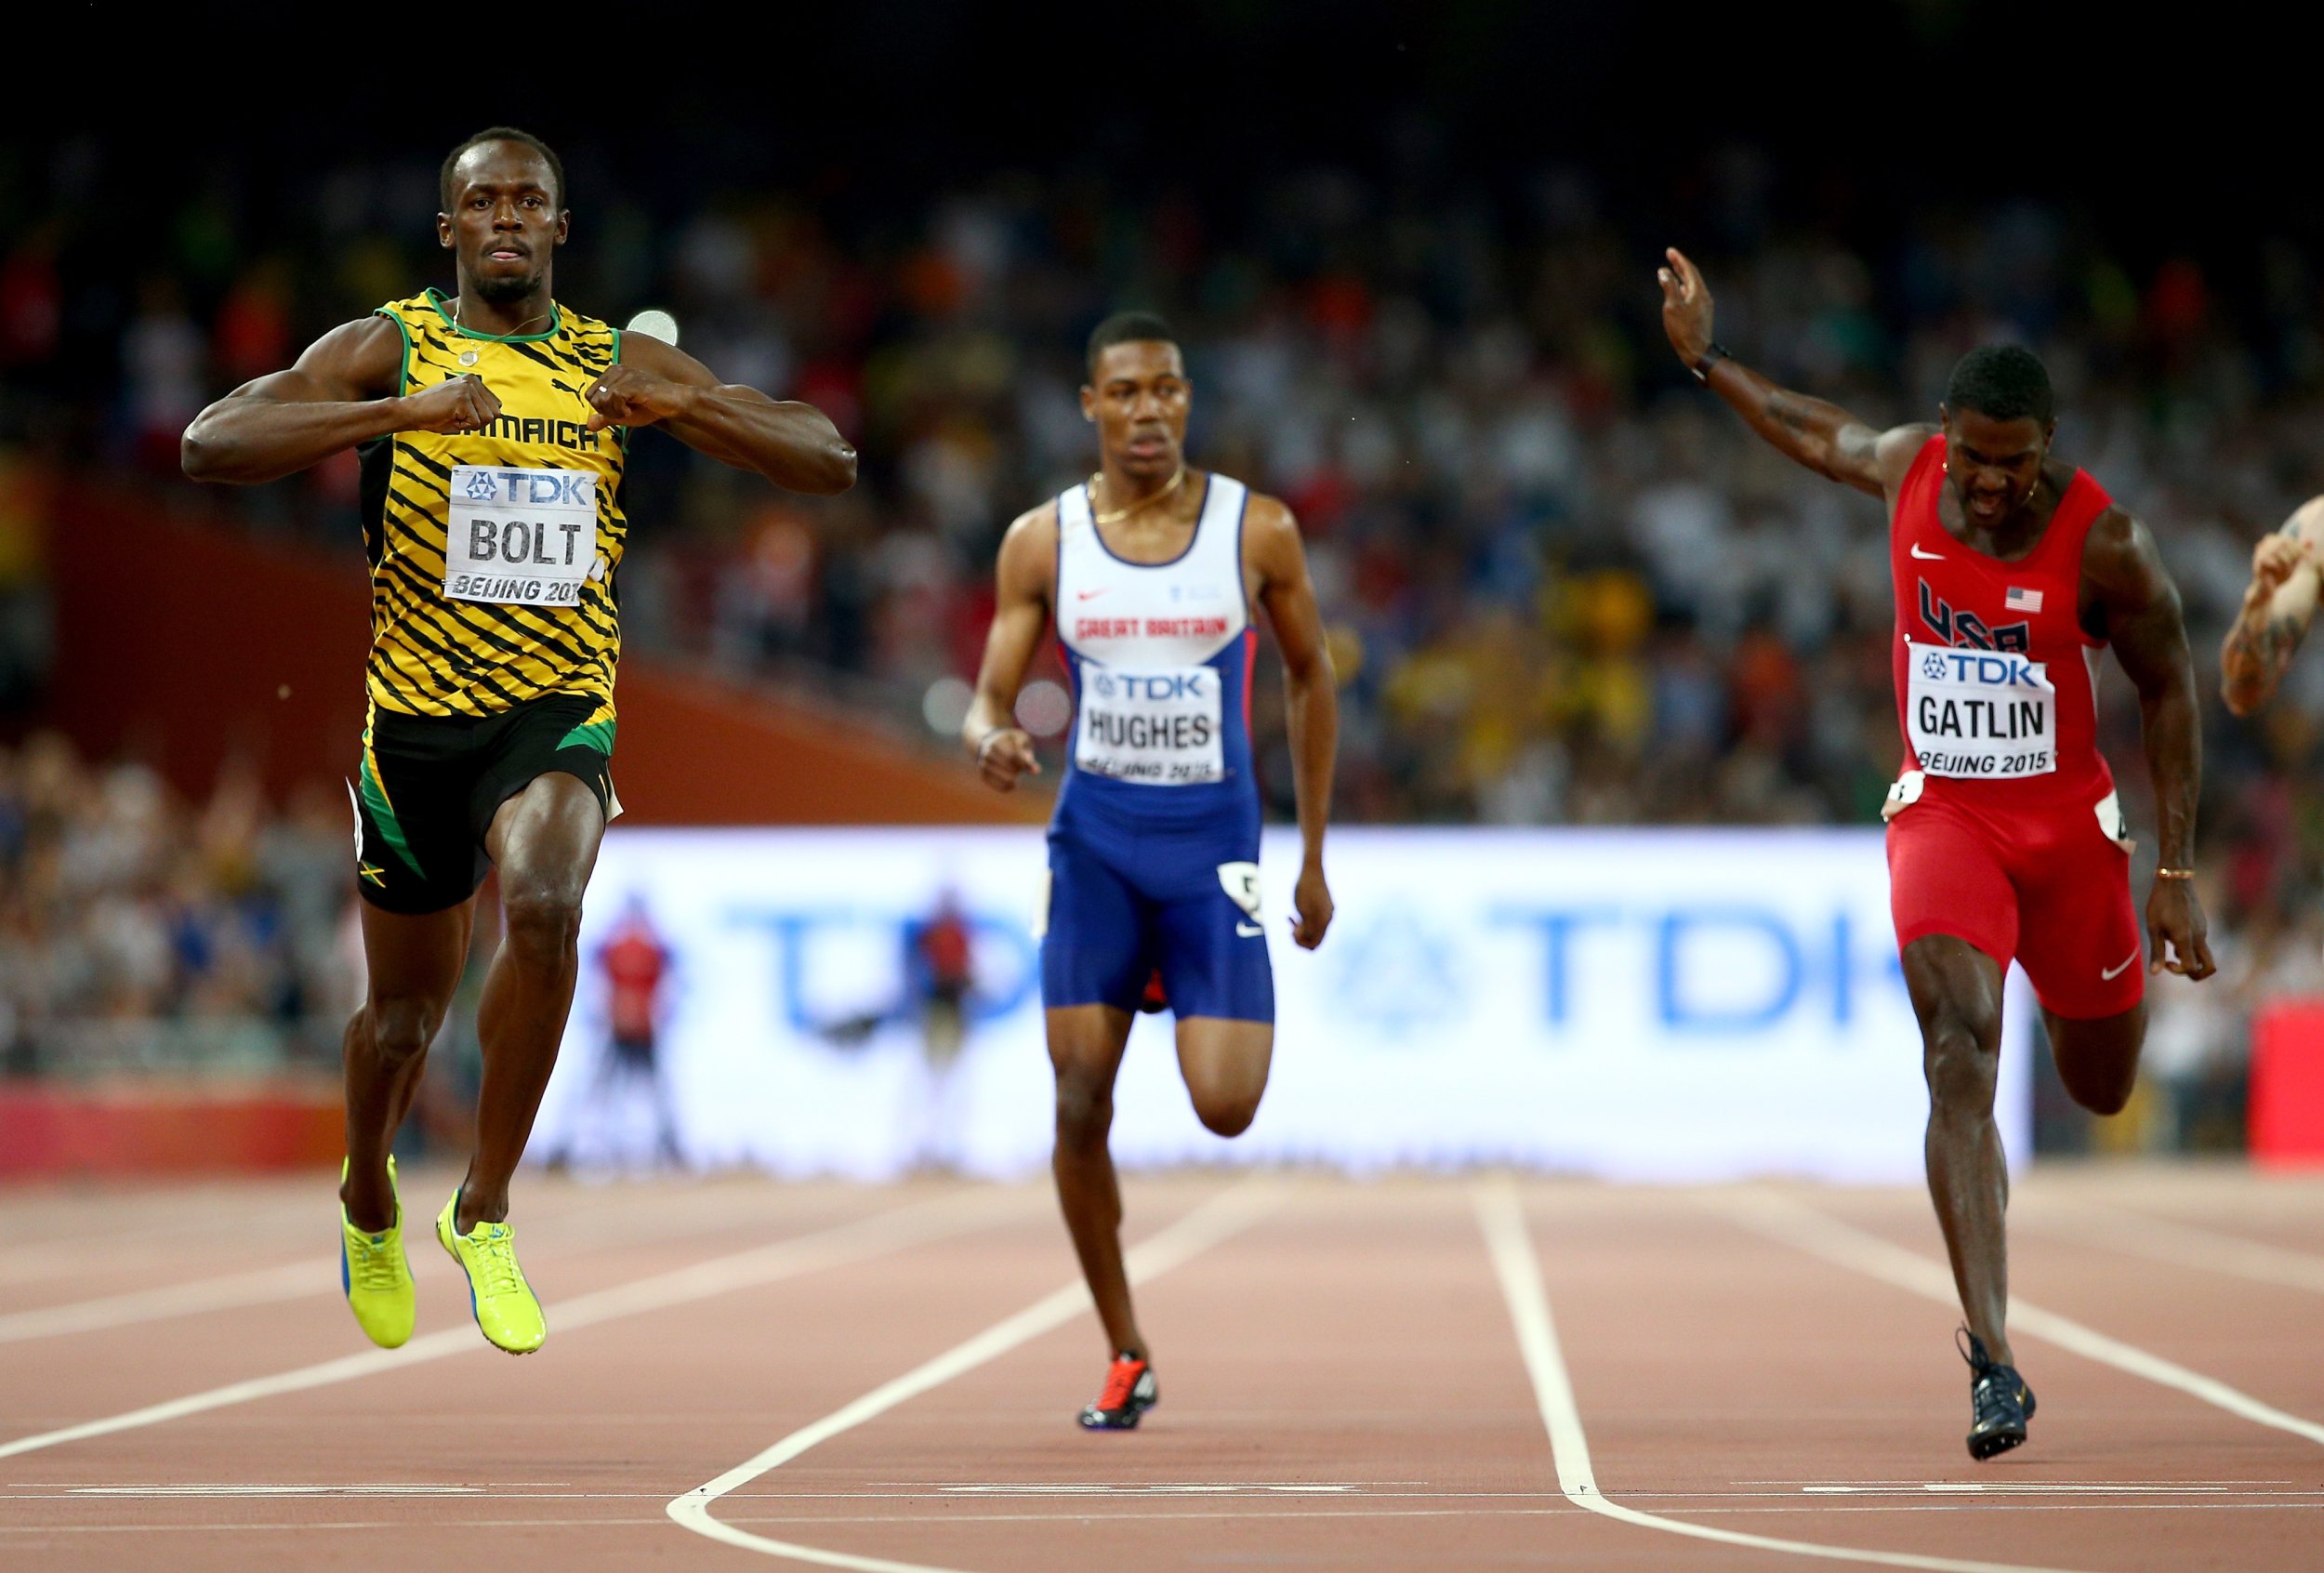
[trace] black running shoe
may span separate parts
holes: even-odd
[[[1981,1340],[1961,1328],[1956,1342],[1973,1372],[1972,1398],[1973,1424],[1967,1437],[1967,1447],[1974,1460],[1985,1461],[2024,1444],[2027,1436],[2027,1423],[2036,1411],[2035,1395],[2014,1367],[1991,1360]],[[1966,1347],[1961,1347],[1960,1339],[1966,1338]]]
[[[1103,1389],[1098,1400],[1082,1410],[1078,1421],[1084,1430],[1098,1431],[1129,1430],[1137,1428],[1142,1414],[1158,1401],[1158,1384],[1147,1360],[1126,1352],[1118,1354],[1111,1364]]]

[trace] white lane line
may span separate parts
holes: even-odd
[[[2121,1211],[2079,1201],[2071,1204],[2078,1215],[2070,1220],[2053,1219],[2045,1212],[2029,1212],[2028,1221],[2037,1229],[2148,1260],[2324,1294],[2324,1257],[2276,1246],[2213,1230],[2159,1219],[2145,1213]]]
[[[1478,1188],[1473,1196],[1476,1214],[1507,1304],[1550,1440],[1560,1490],[1575,1505],[1625,1523],[1692,1538],[1807,1557],[1958,1573],[2059,1573],[2011,1565],[1866,1550],[1754,1535],[1643,1512],[1606,1499],[1597,1486],[1584,1432],[1538,1263],[1515,1187],[1504,1182]]]
[[[336,1486],[320,1485],[143,1486],[82,1487],[70,1494],[73,1500],[95,1498],[144,1500],[182,1499],[312,1497],[429,1497],[481,1496],[487,1490],[484,1487],[381,1484]]]
[[[824,1269],[858,1262],[910,1247],[987,1227],[1023,1209],[1023,1199],[1006,1193],[974,1192],[914,1204],[575,1297],[548,1306],[549,1326],[559,1333],[662,1310]],[[472,1327],[460,1327],[420,1337],[396,1350],[376,1349],[201,1392],[184,1397],[0,1444],[0,1459],[168,1421],[188,1416],[357,1379],[488,1348]]]
[[[86,1332],[223,1309],[240,1308],[315,1295],[337,1287],[331,1264],[320,1256],[312,1261],[0,1315],[0,1343]]]
[[[2222,1486],[2129,1485],[2097,1485],[2045,1482],[2019,1483],[1932,1482],[1914,1487],[1856,1486],[1807,1486],[1801,1487],[1802,1494],[1860,1495],[1892,1496],[1923,1493],[2066,1494],[2073,1495],[2144,1494],[2159,1495],[2213,1495],[2228,1493],[2229,1487]]]
[[[329,1293],[338,1289],[333,1266],[321,1252],[305,1262],[9,1313],[0,1313],[0,1343],[90,1332],[214,1311],[283,1302]],[[720,1232],[765,1220],[770,1206],[762,1199],[756,1209],[733,1205],[706,1210],[694,1204],[667,1222],[647,1212],[623,1219],[561,1214],[527,1230],[527,1255],[553,1253],[548,1260],[567,1260],[641,1242],[658,1243]]]
[[[1811,1255],[1949,1306],[1959,1306],[1957,1289],[1948,1266],[1795,1201],[1755,1191],[1723,1196],[1716,1204],[1745,1226]],[[2245,1420],[2324,1445],[2324,1425],[2278,1408],[2224,1382],[2092,1328],[2086,1325],[2011,1296],[2008,1310],[2010,1330],[2026,1333],[2159,1385],[2181,1391]]]
[[[1341,1484],[1131,1483],[1075,1483],[1071,1484],[948,1486],[941,1488],[942,1493],[991,1497],[1128,1496],[1200,1496],[1372,1494],[1360,1486]]]
[[[953,1569],[852,1555],[758,1536],[719,1520],[710,1511],[715,1501],[811,1449],[1076,1318],[1090,1307],[1087,1286],[1078,1279],[804,1428],[795,1431],[744,1462],[668,1502],[666,1514],[680,1526],[716,1540],[794,1561],[867,1573],[960,1573]],[[1282,1201],[1280,1188],[1262,1181],[1246,1180],[1208,1201],[1125,1254],[1129,1281],[1142,1285],[1248,1228]]]
[[[222,1533],[277,1531],[457,1529],[543,1529],[667,1527],[667,1515],[468,1518],[434,1514],[421,1521],[409,1517],[361,1521],[257,1520],[45,1525],[0,1524],[0,1540],[60,1535]],[[2283,1503],[2023,1502],[2002,1508],[1993,1503],[1921,1501],[1876,1505],[1795,1504],[1788,1506],[1690,1510],[1710,1514],[1763,1516],[1778,1513],[1813,1514],[1819,1521],[1845,1514],[1890,1518],[1901,1514],[2070,1514],[2324,1513],[2324,1504]],[[1106,1522],[1225,1521],[1229,1522],[1386,1519],[1571,1518],[1571,1506],[1562,1501],[1555,1508],[1301,1510],[1131,1512],[1103,1514]],[[740,1523],[892,1527],[901,1524],[1087,1526],[1094,1514],[1063,1510],[1050,1514],[937,1514],[826,1516],[746,1514]],[[930,1573],[922,1565],[887,1564],[906,1573]],[[869,1559],[853,1558],[834,1565],[860,1568]]]

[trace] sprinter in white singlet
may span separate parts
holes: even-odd
[[[1291,932],[1303,948],[1320,945],[1333,910],[1321,863],[1337,733],[1334,679],[1296,524],[1287,508],[1223,476],[1187,469],[1182,449],[1191,390],[1173,334],[1158,318],[1132,312],[1109,319],[1090,337],[1083,412],[1099,429],[1102,469],[1088,481],[1016,520],[1001,547],[997,609],[964,737],[988,784],[1004,792],[1039,768],[1030,736],[1012,722],[1016,696],[1045,628],[1053,619],[1076,692],[1076,712],[1050,835],[1050,891],[1042,945],[1042,995],[1058,1094],[1054,1170],[1063,1211],[1114,1355],[1103,1394],[1080,1417],[1088,1430],[1129,1430],[1158,1395],[1148,1346],[1135,1321],[1119,1245],[1121,1203],[1107,1143],[1114,1083],[1135,1011],[1165,1001],[1176,1017],[1180,1065],[1198,1117],[1208,1129],[1230,1137],[1249,1126],[1265,1086],[1273,1046],[1274,998],[1259,890],[1260,800],[1248,723],[1257,609],[1263,609],[1284,659],[1297,813],[1304,848]]]

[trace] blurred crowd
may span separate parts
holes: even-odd
[[[1344,688],[1340,816],[1380,823],[1870,823],[1899,757],[1887,658],[1891,603],[1879,506],[1786,464],[1691,382],[1661,341],[1653,273],[1663,243],[1684,243],[1709,274],[1723,343],[1766,372],[1884,422],[1931,417],[1953,359],[1996,337],[2038,348],[2060,390],[2059,447],[2152,524],[2185,595],[2208,722],[2204,846],[2214,911],[2251,978],[2317,967],[2324,795],[2316,790],[2324,657],[2304,661],[2266,720],[2238,724],[2213,701],[2218,641],[2244,585],[2251,542],[2324,482],[2324,283],[2299,249],[2261,240],[2234,270],[2168,253],[2130,255],[2061,205],[1932,213],[1866,234],[1787,209],[1771,160],[1736,147],[1649,226],[1598,175],[1559,163],[1474,182],[1422,155],[1384,178],[1322,166],[1138,194],[1073,177],[970,177],[901,215],[689,178],[657,190],[572,149],[574,241],[560,258],[560,297],[617,322],[647,305],[674,312],[683,345],[723,377],[823,406],[865,453],[864,482],[835,501],[787,499],[652,435],[638,443],[621,605],[629,645],[844,692],[938,736],[957,724],[988,613],[995,546],[1011,517],[1089,472],[1096,455],[1076,404],[1082,336],[1111,309],[1155,308],[1180,327],[1196,388],[1193,456],[1287,499],[1301,520]],[[217,166],[165,202],[136,268],[97,256],[86,200],[121,178],[100,145],[73,144],[0,180],[0,430],[169,484],[179,430],[206,399],[287,362],[324,326],[450,277],[429,222],[437,205],[432,153],[325,168],[261,204],[241,166]],[[238,893],[189,919],[175,861],[142,873],[126,945],[148,961],[88,970],[69,986],[307,998],[308,963],[254,938],[287,896],[252,853]],[[249,496],[253,524],[358,547],[351,458]],[[2108,670],[2104,723],[2135,822],[2152,824],[2127,684]],[[1291,785],[1275,689],[1261,688],[1263,783],[1285,814]],[[2194,1064],[2237,1037],[2225,1015],[2180,1033]],[[33,874],[11,874],[11,925],[32,922]]]
[[[351,928],[345,810],[318,790],[282,810],[270,807],[248,770],[230,765],[205,802],[185,802],[151,771],[134,762],[90,764],[58,733],[37,732],[18,747],[0,746],[0,1062],[15,1074],[99,1075],[117,1071],[225,1074],[277,1071],[286,1063],[334,1063],[340,1031],[360,990],[361,964]]]

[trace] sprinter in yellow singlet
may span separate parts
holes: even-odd
[[[489,1342],[518,1355],[540,1346],[546,1323],[512,1252],[508,1190],[552,1067],[574,986],[580,902],[608,819],[619,811],[610,777],[618,626],[614,585],[627,537],[620,496],[629,431],[652,423],[700,451],[792,491],[833,494],[853,483],[856,455],[820,411],[719,381],[674,346],[583,316],[553,298],[550,264],[570,230],[562,165],[536,137],[496,126],[456,147],[442,168],[438,242],[456,258],[456,296],[427,290],[325,334],[288,370],[250,382],[200,414],[183,438],[184,469],[201,482],[263,482],[356,449],[373,596],[368,719],[352,792],[369,993],[345,1033],[348,1156],[341,1184],[343,1288],[364,1333],[390,1348],[409,1338],[416,1311],[390,1148],[459,979],[485,870],[498,866],[506,927],[478,1014],[483,1058],[477,1144],[465,1178],[435,1222],[439,1240],[469,1276],[474,1318]]]

